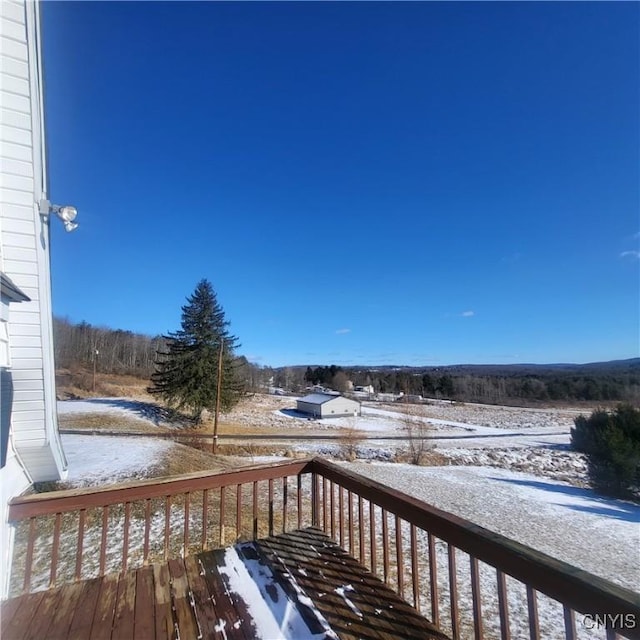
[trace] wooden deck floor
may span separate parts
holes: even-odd
[[[2,640],[48,639],[119,640],[223,638],[247,640],[258,637],[273,640],[280,638],[339,638],[343,640],[388,640],[401,638],[409,640],[445,640],[445,636],[319,530],[305,529],[254,542],[241,543],[231,549],[210,551],[186,558],[68,585],[52,590],[21,596],[2,603]],[[264,611],[269,611],[269,620],[265,620]]]

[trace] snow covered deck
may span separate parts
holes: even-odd
[[[2,605],[2,639],[11,640],[34,638],[120,639],[129,638],[196,638],[294,640],[345,639],[379,640],[390,639],[440,640],[446,637],[414,609],[318,529],[307,528],[256,541],[238,544],[233,547],[205,552],[179,559],[14,598]]]

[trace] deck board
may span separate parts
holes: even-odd
[[[154,582],[154,596],[155,604],[154,608],[155,622],[155,636],[156,640],[163,640],[174,637],[175,633],[175,624],[172,611],[171,600],[170,578],[168,565],[164,564],[156,564],[152,566]]]
[[[134,614],[134,637],[151,639],[155,637],[154,587],[153,569],[148,566],[140,568],[136,572],[136,592]]]
[[[0,633],[0,638],[9,638],[18,633],[22,632],[29,627],[34,614],[44,596],[44,591],[39,593],[21,596],[14,599],[8,603],[7,611],[3,606],[2,613],[2,625]]]
[[[221,635],[220,631],[215,630],[218,623],[218,616],[211,598],[206,582],[203,577],[204,569],[199,559],[193,556],[190,556],[185,559],[185,566],[191,592],[193,596],[198,625],[203,637],[206,638],[215,638]]]
[[[246,612],[246,605],[240,610],[236,607],[237,602],[229,592],[219,571],[218,563],[223,562],[224,550],[215,550],[198,555],[204,569],[204,579],[209,590],[215,610],[218,616],[218,620],[215,626],[215,638],[228,638],[232,640],[249,640],[253,636],[249,633],[245,634],[245,621],[243,617]]]
[[[90,640],[111,640],[111,634],[116,605],[116,601],[118,586],[118,575],[109,575],[102,578],[100,592],[97,603],[92,622]]]
[[[70,626],[77,608],[77,604],[83,592],[85,585],[78,583],[66,584],[60,588],[60,594],[53,612],[51,623],[46,636],[48,640],[66,640],[69,636]]]
[[[116,601],[116,606],[114,615],[112,637],[116,637],[122,640],[133,640],[134,636],[134,610],[136,595],[136,571],[129,571],[119,577]]]
[[[252,619],[252,614],[258,615],[243,586],[238,593],[234,587],[234,570],[246,571],[243,580],[255,583],[257,596],[274,616],[273,623],[284,629],[289,622],[275,611],[284,604],[295,607],[298,623],[307,627],[314,638],[332,637],[326,625],[342,640],[446,640],[446,636],[318,529],[305,529],[235,546],[234,553],[219,549],[77,583],[46,591],[18,597],[2,603],[2,640],[51,639],[103,640],[193,638],[247,640],[256,637],[256,628],[264,621]]]
[[[24,638],[27,640],[40,640],[47,637],[47,633],[54,613],[56,608],[60,593],[60,589],[55,590],[46,591],[41,599],[30,624],[24,631],[23,636],[19,632],[16,638]],[[7,638],[11,639],[11,636],[5,636],[3,633],[3,640]]]
[[[69,640],[85,640],[90,637],[92,626],[94,613],[96,609],[102,583],[101,579],[93,579],[86,582],[82,593],[77,603],[70,626],[68,636]]]

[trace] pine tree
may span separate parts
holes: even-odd
[[[216,403],[219,354],[222,347],[223,357],[220,408],[224,411],[234,407],[244,391],[236,373],[234,350],[238,347],[236,336],[230,335],[224,312],[209,281],[204,279],[198,283],[193,294],[187,298],[187,304],[182,307],[181,329],[165,336],[166,350],[157,352],[156,370],[151,377],[152,385],[148,391],[163,398],[168,405],[180,411],[185,410],[190,411],[196,423],[200,422],[203,409],[214,411]]]

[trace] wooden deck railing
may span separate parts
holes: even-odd
[[[312,525],[320,527],[352,555],[454,638],[550,638],[615,637],[640,638],[640,599],[639,595],[350,471],[343,466],[316,459],[250,467],[226,473],[186,475],[164,480],[142,481],[105,488],[56,492],[16,498],[10,503],[9,518],[17,530],[11,584],[13,594],[50,587],[69,581],[86,579],[168,558]]]

